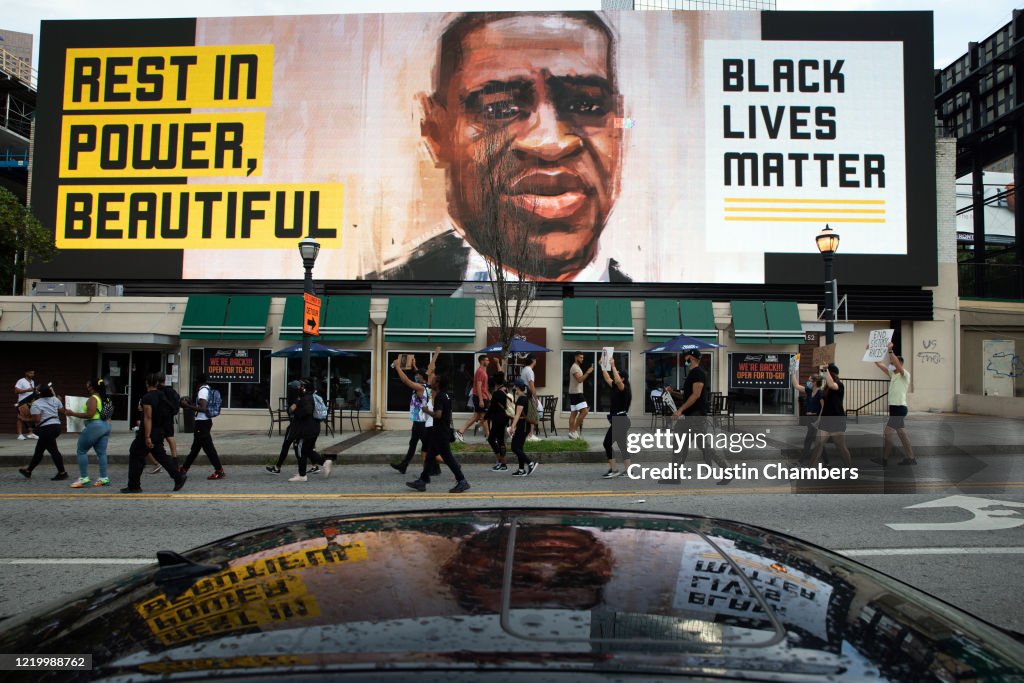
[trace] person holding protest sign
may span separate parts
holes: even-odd
[[[910,384],[910,374],[904,366],[902,357],[895,354],[893,345],[890,341],[887,347],[889,364],[876,360],[875,365],[890,379],[888,393],[889,417],[883,431],[883,455],[880,461],[876,459],[872,460],[886,466],[893,447],[892,437],[895,432],[903,447],[905,456],[898,465],[917,465],[917,460],[905,427],[905,419],[908,413],[907,396]]]
[[[808,465],[815,468],[822,453],[825,443],[831,438],[836,446],[846,466],[851,466],[852,459],[845,442],[845,434],[847,426],[847,421],[844,405],[845,386],[839,379],[839,369],[833,362],[825,366],[821,366],[819,370],[824,386],[822,404],[815,448]]]

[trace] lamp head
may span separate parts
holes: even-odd
[[[307,237],[300,241],[298,245],[301,256],[305,265],[307,262],[311,267],[316,259],[321,245],[315,240],[309,237]]]
[[[840,235],[834,231],[827,225],[815,238],[819,252],[824,255],[830,255],[837,252],[840,240]]]

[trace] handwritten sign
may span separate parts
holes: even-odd
[[[863,358],[864,362],[876,362],[884,360],[888,354],[888,345],[891,341],[894,334],[894,329],[880,329],[878,330],[872,330],[869,334],[868,347]]]
[[[815,347],[812,356],[812,366],[816,369],[822,365],[827,365],[834,362],[835,358],[836,344],[835,343],[824,346]]]
[[[64,403],[66,409],[77,413],[84,412],[89,398],[77,396],[65,396]],[[67,418],[67,432],[72,433],[79,433],[84,430],[85,423],[85,419],[69,416]]]

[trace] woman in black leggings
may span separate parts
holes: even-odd
[[[57,445],[57,439],[61,432],[61,415],[64,411],[64,407],[60,400],[54,395],[51,384],[40,385],[39,392],[40,397],[31,405],[31,414],[36,424],[36,432],[38,439],[33,456],[27,468],[20,468],[19,472],[26,478],[30,478],[34,469],[41,462],[44,450],[49,452],[58,472],[51,480],[67,480],[69,476],[65,469],[62,455]]]

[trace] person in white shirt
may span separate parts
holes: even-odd
[[[212,419],[207,413],[207,405],[209,397],[210,388],[207,383],[207,376],[203,372],[198,379],[199,387],[197,391],[195,405],[188,403],[187,399],[182,403],[186,407],[195,411],[194,430],[194,439],[189,453],[180,472],[186,474],[197,457],[200,450],[204,451],[214,469],[213,473],[206,478],[213,480],[225,478],[225,473],[211,435]]]
[[[897,435],[903,447],[905,456],[898,465],[917,465],[917,460],[905,427],[905,419],[908,413],[907,396],[910,384],[910,374],[903,365],[903,358],[894,353],[894,345],[890,342],[887,349],[889,363],[878,362],[874,363],[890,380],[888,394],[889,418],[883,431],[883,455],[881,462],[884,468],[887,463],[893,447],[893,433]]]
[[[524,365],[520,371],[520,377],[526,385],[527,390],[526,394],[529,401],[536,403],[538,400],[535,382],[536,381],[535,368],[537,361],[536,357],[532,356],[527,356]],[[536,425],[526,421],[527,436],[526,441],[535,441],[542,440],[536,434]]]
[[[33,439],[39,438],[32,431],[33,422],[30,411],[30,406],[36,395],[36,386],[34,381],[35,369],[25,370],[25,375],[16,382],[14,389],[17,398],[15,404],[17,409],[16,430],[18,440]]]

